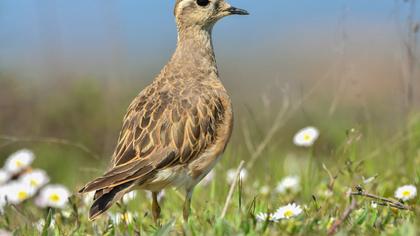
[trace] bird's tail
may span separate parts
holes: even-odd
[[[79,193],[85,193],[95,191],[94,202],[89,213],[89,219],[93,220],[103,213],[112,206],[112,204],[121,199],[123,195],[131,190],[135,186],[143,184],[152,177],[156,173],[153,166],[148,159],[139,159],[131,162],[127,164],[115,167],[110,170],[102,176],[92,181],[79,190]]]
[[[94,220],[99,216],[105,212],[107,210],[116,202],[120,200],[123,196],[123,195],[131,190],[133,185],[133,180],[132,182],[128,182],[121,185],[119,185],[109,189],[105,189],[97,190],[95,193],[94,201],[90,209],[89,214],[89,220]]]

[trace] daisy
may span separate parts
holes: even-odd
[[[10,176],[8,172],[4,170],[0,169],[0,185],[2,185],[6,183],[10,178]]]
[[[234,169],[229,169],[227,172],[227,181],[230,185],[234,180],[235,182],[236,175],[236,171],[238,170]],[[245,181],[247,179],[248,173],[246,169],[242,169],[240,172],[239,177],[242,181]]]
[[[5,207],[7,202],[6,199],[6,188],[2,186],[0,186],[0,214],[3,213],[4,205]]]
[[[26,168],[30,166],[30,165],[33,161],[35,157],[33,153],[29,150],[25,149],[23,149],[14,153],[9,156],[5,163],[5,169],[9,172],[13,174],[19,173],[20,172]]]
[[[40,232],[42,232],[45,225],[45,220],[43,219],[38,220],[37,222],[33,223],[33,226]],[[52,218],[49,226],[49,229],[54,229],[55,225],[55,220],[56,219]]]
[[[118,225],[122,223],[129,224],[133,223],[135,217],[137,216],[130,212],[124,212],[126,213],[121,214],[123,213],[110,214],[110,217],[114,224]]]
[[[299,176],[287,176],[280,181],[276,188],[277,192],[282,193],[282,194],[285,193],[290,192],[295,193],[299,191],[300,189],[300,180]]]
[[[415,198],[417,194],[417,190],[415,186],[413,185],[404,185],[406,186],[399,187],[395,192],[395,197],[398,199],[402,199],[400,200],[406,201]]]
[[[297,216],[302,213],[302,210],[300,206],[294,203],[281,207],[275,212],[274,217],[278,219],[289,219],[294,217]]]
[[[35,203],[40,207],[64,208],[68,201],[70,194],[69,190],[65,187],[61,185],[48,185],[42,189],[38,198],[37,198]]]
[[[124,195],[122,200],[124,204],[128,204],[128,203],[136,198],[137,194],[137,192],[136,191],[132,191],[128,193],[127,193]]]
[[[299,130],[294,137],[293,141],[295,145],[305,147],[309,147],[313,145],[319,136],[319,132],[317,128],[313,127],[306,127],[306,128]]]
[[[0,235],[3,236],[13,236],[13,234],[12,233],[7,231],[3,229],[0,229]]]
[[[68,208],[69,209],[63,210],[62,209],[61,213],[64,218],[70,218],[72,216],[73,212],[73,211]]]
[[[256,215],[256,220],[260,222],[270,221],[271,222],[278,222],[279,218],[274,214],[270,213],[265,213],[261,212]]]
[[[33,187],[28,184],[23,183],[16,181],[13,182],[5,186],[4,187],[3,191],[5,192],[5,196],[7,201],[13,204],[18,204],[30,198],[34,195],[36,191]]]
[[[270,187],[266,185],[265,185],[261,187],[260,190],[260,194],[264,195],[268,195],[270,192]]]
[[[23,174],[19,179],[21,182],[32,186],[33,188],[38,189],[49,182],[49,178],[45,171],[37,169],[27,173]]]

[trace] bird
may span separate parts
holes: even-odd
[[[175,0],[174,15],[178,33],[176,49],[169,61],[154,80],[136,96],[129,106],[126,113],[115,150],[111,159],[110,167],[103,175],[86,184],[78,193],[94,192],[94,200],[89,211],[89,220],[95,220],[130,191],[141,189],[152,192],[152,216],[155,223],[159,220],[161,212],[157,196],[163,189],[173,187],[186,193],[183,205],[183,219],[187,222],[191,212],[191,200],[195,186],[211,171],[222,155],[231,137],[233,126],[233,112],[231,100],[220,79],[212,42],[212,30],[215,23],[226,16],[235,15],[249,15],[247,11],[232,6],[224,0]]]

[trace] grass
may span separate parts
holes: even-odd
[[[420,187],[420,171],[416,167],[420,165],[420,116],[414,114],[403,127],[403,122],[395,122],[399,116],[383,110],[382,104],[365,104],[370,110],[364,110],[342,106],[332,115],[326,115],[329,109],[319,104],[329,104],[326,97],[313,95],[298,105],[284,103],[278,113],[273,112],[278,105],[273,103],[267,108],[237,110],[234,134],[223,158],[215,167],[215,177],[209,185],[197,187],[193,195],[191,219],[186,224],[182,219],[183,193],[168,189],[161,203],[162,211],[161,227],[155,226],[151,216],[151,202],[143,191],[138,191],[137,197],[126,204],[117,205],[94,223],[87,220],[89,204],[85,203],[82,196],[72,196],[66,209],[39,209],[31,199],[19,205],[7,207],[0,219],[0,228],[16,235],[218,235],[326,235],[334,226],[338,235],[418,235],[420,221],[417,216],[420,212],[418,197],[403,204],[411,210],[403,210],[381,205],[381,201],[362,196],[349,196],[349,192],[368,194],[393,199],[395,190],[400,186],[410,184]],[[82,85],[70,86],[62,100],[37,102],[46,105],[39,108],[23,105],[18,106],[16,117],[32,117],[19,122],[3,116],[7,113],[0,113],[1,132],[15,133],[24,139],[0,135],[0,164],[10,154],[20,148],[31,148],[37,157],[32,167],[46,170],[52,182],[65,184],[73,193],[89,180],[103,173],[108,162],[106,158],[98,160],[97,156],[112,152],[112,147],[126,103],[131,99],[132,94],[127,94],[114,105],[121,110],[109,113],[104,104],[104,95],[93,85],[87,87],[84,81]],[[276,222],[258,222],[254,217],[261,212],[273,212],[279,207],[293,202],[300,205],[304,211],[296,218]],[[309,148],[294,147],[291,141],[295,132],[306,125],[316,125],[321,134],[315,145]],[[236,168],[243,159],[249,176],[236,184],[225,217],[221,217],[231,185],[226,180],[227,170]],[[275,189],[280,180],[288,175],[298,175],[300,179],[300,191],[294,193],[278,194]],[[133,213],[133,219],[128,222],[123,220],[115,221],[115,213]],[[77,145],[66,140],[35,138],[45,133],[52,137],[65,137],[71,140],[79,140]],[[33,133],[35,137],[25,137],[22,133]],[[379,202],[377,208],[372,207],[372,201]],[[268,193],[260,192],[263,187],[269,189]],[[86,150],[86,145],[94,154]],[[372,176],[371,182],[365,183]],[[20,97],[16,94],[10,97]]]
[[[364,196],[349,196],[349,191],[367,193],[392,199],[396,188],[405,184],[413,184],[419,187],[420,173],[416,167],[420,162],[420,153],[418,149],[418,124],[413,122],[413,133],[407,137],[397,136],[382,140],[377,136],[356,131],[348,132],[342,128],[343,140],[332,140],[339,145],[329,147],[330,140],[326,130],[321,129],[321,137],[312,148],[283,147],[273,145],[273,140],[252,167],[247,168],[249,175],[235,185],[233,195],[224,218],[220,218],[228,194],[230,185],[226,182],[226,173],[228,168],[236,168],[241,159],[247,160],[250,155],[238,146],[230,146],[222,160],[216,167],[215,178],[209,185],[197,187],[193,197],[192,216],[186,224],[182,219],[182,194],[173,190],[167,190],[161,202],[162,212],[161,227],[154,226],[151,216],[151,202],[141,190],[136,198],[127,203],[114,206],[109,213],[94,222],[90,222],[87,218],[88,207],[80,196],[73,196],[66,209],[38,209],[31,200],[17,206],[7,207],[4,214],[0,219],[0,228],[12,232],[16,235],[188,235],[306,235],[325,234],[334,227],[339,235],[417,235],[420,222],[416,216],[420,211],[417,198],[404,203],[411,210],[403,210],[387,205],[381,205],[382,201]],[[254,218],[258,212],[273,212],[279,207],[292,202],[302,205],[304,212],[296,218],[275,222],[259,222]],[[74,167],[66,170],[60,163],[50,164],[49,171],[54,175],[53,179],[62,179],[75,190],[89,177],[96,175],[96,173],[78,175],[76,164],[65,158]],[[279,194],[274,190],[277,184],[285,175],[299,175],[301,179],[300,190],[296,193]],[[116,222],[111,215],[117,213],[133,213],[133,220]],[[34,149],[42,163],[44,152],[46,148],[40,144]],[[260,191],[264,185],[271,190],[267,194]],[[376,177],[368,183],[364,180],[372,176]],[[372,207],[372,201],[380,203],[376,208]],[[40,219],[47,223],[39,225]],[[53,222],[47,227],[48,222]]]

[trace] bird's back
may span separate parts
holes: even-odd
[[[223,121],[223,117],[227,111],[231,113],[231,105],[229,97],[219,78],[207,78],[198,72],[194,73],[188,72],[177,71],[177,67],[172,67],[169,63],[162,71],[160,75],[135,98],[130,105],[124,119],[124,123],[119,137],[118,144],[115,150],[112,161],[112,168],[119,165],[129,162],[137,158],[145,158],[158,146],[166,146],[172,143],[175,147],[182,148],[183,145],[192,144],[196,146],[193,142],[187,142],[189,137],[196,139],[200,138],[212,140],[216,138],[217,134],[215,132],[219,122]],[[179,130],[176,134],[174,129]],[[192,133],[192,137],[188,136]]]

